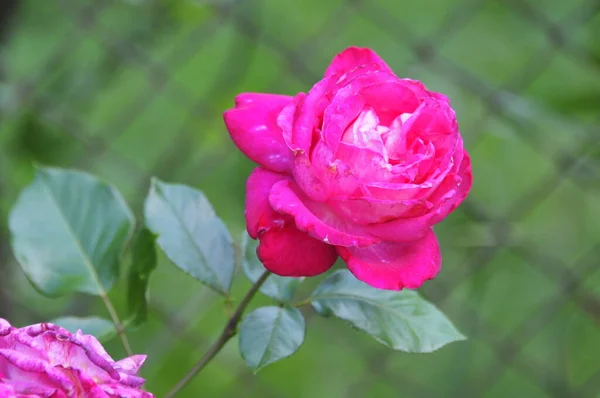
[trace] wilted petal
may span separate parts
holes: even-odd
[[[141,390],[136,388],[132,388],[120,385],[104,385],[100,388],[111,398],[152,398],[155,396],[150,393]]]
[[[133,355],[133,356],[123,359],[119,361],[115,362],[114,366],[117,371],[131,375],[136,375],[139,371],[141,367],[144,363],[147,357],[146,355]]]
[[[1,318],[0,319],[0,337],[5,336],[9,334],[13,328],[12,327],[7,321]]]
[[[87,374],[100,380],[105,381],[109,381],[109,379],[119,380],[120,377],[117,371],[112,367],[112,361],[104,357],[104,353],[96,351],[93,345],[84,345],[80,338],[73,336],[65,336],[50,332],[46,332],[36,337],[32,345],[42,351],[46,352],[48,363],[53,366],[59,365],[76,369],[81,370],[85,369]],[[91,336],[93,340],[98,341]]]
[[[67,398],[67,395],[62,391],[55,387],[43,385],[33,380],[20,380],[16,381],[11,381],[11,385],[3,385],[1,380],[0,383],[0,397],[5,398],[13,397],[14,398]],[[2,386],[6,386],[4,391]],[[3,395],[5,392],[8,395]]]
[[[99,386],[96,380],[84,371],[77,369],[60,367],[63,373],[71,380],[75,383],[75,394],[70,393],[69,396],[74,395],[76,396],[84,394],[86,398],[115,398],[105,393]]]
[[[136,388],[140,387],[145,383],[145,379],[141,377],[134,375],[126,374],[122,373],[118,384],[124,386],[126,386]]]
[[[364,248],[348,247],[338,247],[338,253],[346,262],[351,272],[360,280],[376,288],[391,290],[400,290],[404,288],[415,289],[420,287],[426,280],[434,278],[438,273],[441,267],[441,256],[437,239],[433,231],[429,230],[423,238],[410,242],[384,242]]]
[[[25,381],[44,388],[49,387],[71,391],[74,389],[74,383],[62,372],[47,362],[37,358],[33,358],[27,355],[14,350],[0,349],[0,368],[6,380]]]
[[[7,321],[0,319],[0,390],[0,397],[10,396],[14,392],[17,398],[65,398],[69,397],[108,398],[150,397],[153,395],[138,389],[145,381],[136,375],[146,356],[141,355],[114,362],[95,337],[78,332],[74,334],[56,325],[48,323],[41,323],[18,329],[10,326]],[[129,392],[122,395],[112,395],[104,390],[105,387]]]
[[[0,380],[0,397],[7,398],[17,398],[16,394],[13,387],[9,385],[5,384]]]

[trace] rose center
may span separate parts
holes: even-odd
[[[372,179],[399,182],[411,182],[427,171],[427,159],[431,159],[435,151],[431,143],[419,137],[415,137],[407,131],[407,122],[412,117],[413,113],[403,113],[398,116],[388,125],[380,124],[380,120],[374,109],[366,107],[342,135],[342,147],[337,155],[348,164],[356,175]]]
[[[376,112],[371,108],[365,108],[359,115],[355,121],[345,132],[342,137],[342,142],[361,148],[371,150],[382,156],[386,165],[395,164],[404,159],[404,152],[406,152],[406,144],[402,132],[402,126],[412,115],[412,113],[403,113],[392,121],[391,125],[387,126],[381,124]]]

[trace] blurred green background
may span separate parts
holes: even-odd
[[[308,336],[298,354],[253,375],[240,359],[234,342],[179,396],[186,397],[391,397],[600,397],[600,128],[600,2],[596,0],[424,0],[416,1],[380,0],[18,0],[1,48],[0,121],[0,314],[18,325],[49,320],[61,314],[106,314],[100,301],[86,296],[44,299],[31,288],[10,254],[6,216],[19,191],[33,179],[33,162],[92,171],[118,186],[138,214],[152,174],[166,181],[190,184],[204,190],[236,238],[243,232],[244,182],[253,165],[238,152],[229,139],[220,117],[238,92],[256,91],[292,94],[307,90],[319,79],[332,56],[350,44],[374,48],[399,75],[421,80],[431,89],[447,94],[453,102],[467,147],[473,159],[474,187],[466,203],[437,228],[444,256],[444,268],[437,279],[426,283],[421,292],[447,314],[470,340],[450,345],[431,355],[412,355],[391,351],[339,321],[319,319],[308,310]],[[135,351],[151,355],[143,371],[148,390],[161,397],[191,366],[214,339],[225,320],[222,299],[181,272],[163,258],[151,281],[151,312],[149,322],[129,335]],[[123,289],[117,288],[110,294],[119,309],[125,308]],[[249,285],[240,275],[235,284],[237,299]],[[117,339],[107,345],[114,357],[124,356]],[[318,283],[318,278],[306,283],[305,292]]]

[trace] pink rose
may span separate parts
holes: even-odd
[[[472,185],[471,163],[462,141],[453,109],[445,95],[429,91],[418,81],[398,78],[383,60],[371,50],[351,47],[336,56],[320,81],[307,94],[300,93],[294,97],[273,94],[245,93],[236,97],[236,107],[225,112],[224,119],[233,141],[244,154],[260,165],[250,176],[247,183],[246,219],[249,236],[260,241],[257,254],[267,269],[281,276],[313,276],[328,270],[340,255],[357,278],[377,288],[395,290],[420,287],[424,281],[435,277],[441,267],[441,254],[432,226],[441,221],[465,199]]]
[[[143,398],[152,398],[153,395],[140,389],[145,380],[136,375],[146,358],[144,355],[137,355],[115,362],[107,353],[95,337],[78,332],[74,334],[56,325],[44,323],[21,328],[12,327],[6,320],[0,318],[0,397],[5,398]]]

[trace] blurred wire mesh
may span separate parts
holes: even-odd
[[[0,124],[0,273],[0,314],[19,324],[48,320],[60,314],[104,313],[101,304],[88,297],[45,299],[32,290],[11,257],[6,230],[6,216],[20,189],[32,179],[32,162],[89,170],[114,183],[127,197],[139,216],[150,176],[190,184],[204,190],[236,237],[243,229],[244,180],[253,166],[232,147],[220,117],[238,92],[255,91],[291,94],[307,90],[320,78],[331,56],[349,45],[373,47],[399,75],[421,80],[431,89],[447,94],[453,102],[467,147],[473,158],[474,188],[467,202],[437,228],[444,256],[443,272],[421,292],[443,310],[470,339],[425,356],[392,352],[341,323],[310,317],[308,338],[298,354],[253,376],[244,366],[233,343],[181,396],[265,397],[600,397],[600,268],[600,24],[599,0],[425,0],[416,2],[349,0],[94,0],[18,1],[14,13],[1,10],[8,21],[1,50]],[[148,389],[160,396],[197,360],[226,318],[219,298],[175,269],[164,257],[152,281],[152,314],[148,323],[130,334],[135,350],[151,355],[144,374]],[[124,295],[118,289],[111,295],[119,307],[124,305]],[[236,284],[237,295],[249,286],[240,278]],[[108,346],[118,356],[118,342]],[[308,281],[306,292],[319,281]]]

